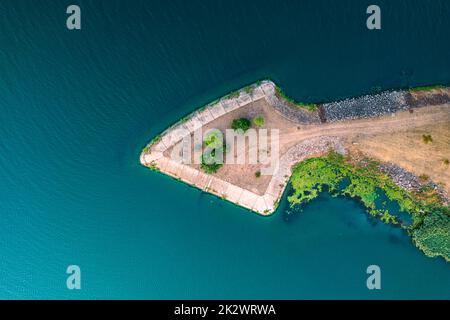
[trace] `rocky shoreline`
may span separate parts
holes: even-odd
[[[449,203],[449,196],[442,186],[433,182],[428,180],[424,181],[419,177],[412,173],[394,164],[390,163],[385,163],[380,165],[380,170],[387,175],[393,180],[395,184],[409,191],[420,192],[424,188],[430,188],[436,192],[441,198],[445,203]]]
[[[274,109],[278,112],[283,116],[289,120],[299,124],[319,124],[322,122],[318,111],[310,111],[304,108],[297,106],[283,98],[278,96],[276,93],[270,96],[270,102]]]
[[[409,108],[405,101],[405,91],[391,91],[373,95],[367,95],[355,98],[347,99],[341,101],[323,104],[322,107],[324,111],[324,116],[327,122],[334,122],[346,120],[350,120],[376,117],[405,110]]]
[[[329,122],[335,122],[367,118],[372,118],[407,110],[428,106],[438,105],[450,103],[450,88],[438,88],[426,91],[421,91],[417,94],[411,92],[407,90],[387,91],[381,93],[346,99],[334,102],[319,104],[317,110],[311,111],[281,98],[276,94],[272,95],[272,104],[276,110],[286,118],[299,124],[315,124]]]

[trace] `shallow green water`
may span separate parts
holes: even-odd
[[[265,77],[273,78],[291,96],[300,101],[327,101],[371,92],[374,87],[388,88],[450,82],[450,44],[447,40],[450,29],[450,3],[446,1],[377,1],[383,11],[383,30],[370,33],[365,27],[367,1],[293,1],[280,4],[261,1],[78,1],[82,9],[82,31],[72,33],[65,29],[65,2],[8,0],[0,3],[0,253],[0,298],[394,298],[450,298],[450,267],[443,260],[427,258],[413,246],[401,230],[372,221],[354,200],[323,196],[305,207],[302,212],[290,212],[285,201],[274,216],[263,218],[140,166],[138,160],[140,150],[151,137],[192,110],[232,90]],[[380,265],[382,272],[382,291],[367,291],[365,269],[371,264]],[[82,272],[82,290],[67,291],[65,270],[69,264],[80,265]]]

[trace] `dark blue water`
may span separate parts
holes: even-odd
[[[372,92],[374,87],[389,88],[450,82],[450,1],[376,1],[382,8],[382,31],[370,32],[365,27],[367,1],[196,1],[75,1],[82,7],[82,31],[68,31],[65,27],[66,7],[73,2],[60,1],[2,0],[0,7],[0,298],[406,298],[450,298],[450,267],[441,259],[429,259],[417,250],[401,230],[372,221],[354,200],[324,196],[286,218],[286,202],[272,217],[264,218],[141,167],[138,163],[139,152],[150,138],[190,111],[230,91],[262,78],[271,77],[291,96],[301,101],[325,101]],[[375,292],[366,289],[366,267],[371,264],[380,265],[382,272],[382,290]],[[82,290],[70,292],[66,287],[66,267],[72,264],[80,265],[82,273]]]

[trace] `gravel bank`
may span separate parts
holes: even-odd
[[[276,111],[277,111],[287,119],[299,124],[317,124],[321,123],[321,120],[318,111],[309,111],[301,107],[294,106],[284,99],[282,97],[281,99],[274,94],[271,98],[270,102]]]
[[[408,106],[412,108],[414,108],[433,105],[440,105],[450,103],[450,95],[446,93],[438,93],[421,96],[420,98],[416,98],[409,92],[405,94],[405,100]]]
[[[450,201],[448,195],[444,189],[439,185],[433,182],[429,181],[423,182],[420,178],[415,175],[396,165],[390,163],[380,164],[380,170],[385,173],[399,186],[407,190],[412,191],[420,191],[421,188],[426,187],[432,187],[446,202]]]
[[[385,92],[374,95],[368,95],[360,97],[348,99],[336,102],[328,103],[322,105],[325,118],[327,122],[333,122],[363,118],[376,117],[408,109],[409,107],[405,100],[405,91],[393,91],[389,92]]]

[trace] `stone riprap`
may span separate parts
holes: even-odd
[[[422,179],[414,174],[394,164],[390,163],[385,163],[380,165],[380,169],[393,180],[395,184],[409,191],[413,191],[418,192],[423,188],[430,188],[436,191],[445,202],[448,202],[449,197],[447,193],[443,187],[433,182],[426,179]]]
[[[439,105],[446,104],[450,103],[450,88],[437,88],[428,91],[418,95],[413,92],[409,92],[405,94],[405,100],[408,106],[412,108],[434,105]]]
[[[281,197],[291,176],[293,166],[299,162],[315,156],[319,156],[331,150],[334,150],[341,154],[345,154],[346,152],[342,138],[331,136],[326,136],[322,137],[314,138],[303,141],[292,147],[282,156],[279,162],[279,167],[273,176],[266,191],[266,193],[278,199]]]
[[[297,106],[283,98],[277,95],[275,86],[271,86],[265,89],[268,91],[266,98],[270,105],[279,113],[284,117],[289,120],[299,124],[320,124],[321,122],[318,110],[312,111],[308,110],[299,106]]]
[[[333,122],[356,119],[376,117],[408,109],[408,106],[405,101],[405,91],[392,91],[390,92],[385,92],[374,95],[368,95],[350,99],[346,99],[338,102],[326,103],[321,106],[324,112],[324,116],[327,122]]]

